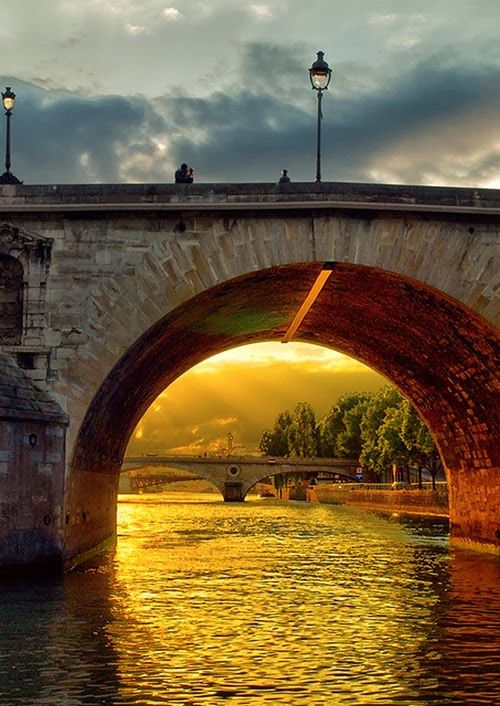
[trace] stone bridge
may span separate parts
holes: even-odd
[[[282,185],[108,185],[0,186],[0,564],[52,563],[69,567],[110,543],[115,534],[118,477],[130,434],[158,393],[189,368],[216,353],[250,342],[293,339],[330,347],[357,358],[386,376],[413,402],[431,430],[444,462],[449,486],[452,541],[496,549],[500,542],[497,508],[499,484],[498,367],[500,191],[475,189],[326,183]]]
[[[226,501],[243,501],[250,489],[260,481],[267,477],[279,474],[305,473],[315,475],[320,473],[341,474],[355,479],[357,462],[344,459],[295,458],[291,459],[280,457],[242,457],[234,456],[223,458],[191,456],[149,456],[126,457],[122,465],[122,471],[140,466],[161,466],[192,471],[196,475],[209,481],[218,488]]]

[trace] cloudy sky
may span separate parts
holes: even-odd
[[[174,168],[182,159],[194,165],[199,182],[275,181],[285,166],[296,181],[313,180],[314,169],[316,95],[310,88],[307,70],[321,48],[335,73],[324,101],[323,179],[334,180],[500,186],[500,2],[496,0],[127,0],[0,0],[1,83],[12,86],[18,97],[13,122],[13,172],[27,183],[94,182],[171,182]]]
[[[286,409],[292,411],[298,402],[307,401],[313,405],[318,421],[327,413],[341,394],[355,390],[375,391],[388,381],[359,362],[332,350],[301,343],[274,343],[249,345],[220,354],[193,368],[175,381],[152,405],[136,429],[129,445],[129,454],[157,452],[186,453],[213,453],[227,446],[227,434],[231,431],[235,453],[251,453],[256,451],[263,431],[266,427],[272,427],[277,414]]]
[[[315,171],[316,95],[310,88],[307,70],[321,49],[334,72],[323,102],[323,180],[411,183],[500,187],[500,0],[0,0],[0,85],[11,86],[18,95],[12,124],[13,172],[27,183],[172,182],[174,169],[182,160],[194,165],[197,182],[275,181],[285,167],[294,181],[313,181]],[[255,448],[262,428],[273,423],[276,413],[301,401],[311,401],[321,417],[341,393],[350,389],[375,389],[385,382],[356,362],[322,349],[276,345],[244,348],[191,370],[157,400],[137,430],[130,449],[135,452],[173,449],[198,451],[214,449],[232,430],[236,443]]]

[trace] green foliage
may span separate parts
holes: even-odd
[[[320,423],[320,437],[319,452],[322,457],[339,457],[358,458],[360,451],[359,425],[365,403],[370,399],[370,395],[366,393],[347,393],[340,397],[337,403]]]
[[[386,386],[372,396],[367,404],[361,425],[361,443],[362,447],[359,459],[361,464],[372,472],[377,479],[381,480],[385,472],[389,470],[393,464],[406,465],[407,461],[404,449],[404,445],[401,441],[399,433],[401,425],[401,418],[397,411],[403,400],[399,392],[392,387]]]
[[[430,472],[434,482],[441,465],[440,458],[429,431],[411,404],[393,386],[387,386],[375,393],[349,393],[342,396],[323,419],[317,425],[314,411],[309,403],[299,402],[291,415],[287,410],[278,415],[273,430],[264,432],[259,447],[263,454],[284,456],[290,454],[300,457],[342,457],[358,460],[368,473],[379,480],[392,478],[391,468],[395,465],[402,469],[417,468],[421,481],[423,468]],[[275,476],[275,483],[281,484],[283,480]]]
[[[289,442],[289,430],[292,423],[292,416],[288,410],[280,413],[276,419],[273,430],[265,430],[262,436],[259,446],[260,451],[265,455],[276,456],[284,456],[289,455],[290,451]]]
[[[275,488],[275,489],[280,490],[287,487],[287,482],[288,480],[286,475],[284,474],[275,474],[272,478],[273,484]]]
[[[425,467],[430,472],[434,490],[437,474],[442,468],[441,460],[429,431],[412,406],[407,400],[403,400],[402,406],[403,418],[401,429],[401,436],[405,444],[408,449],[412,459],[418,468],[419,474],[419,483],[421,483],[422,471]]]
[[[259,446],[259,449],[263,455],[273,455],[273,450],[272,452],[273,444],[273,433],[269,430],[264,430]]]
[[[292,416],[292,422],[288,431],[288,441],[291,454],[298,457],[313,457],[317,455],[318,450],[317,445],[316,422],[314,410],[309,403],[302,402],[297,404]]]

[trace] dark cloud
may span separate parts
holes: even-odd
[[[129,171],[139,170],[141,176],[145,176],[137,158],[144,154],[154,154],[156,148],[153,139],[157,133],[165,130],[165,120],[156,113],[146,101],[120,96],[84,97],[68,91],[49,91],[12,79],[7,84],[15,87],[17,98],[12,124],[12,146],[13,164],[12,171],[27,183],[115,182],[126,180]],[[157,178],[159,166],[151,162],[148,176]]]
[[[403,181],[421,182],[429,172],[439,172],[446,181],[449,153],[461,150],[465,163],[470,162],[470,155],[482,142],[482,149],[492,149],[500,131],[500,69],[498,65],[460,65],[450,54],[443,53],[408,69],[395,80],[393,75],[384,85],[350,95],[336,95],[334,84],[323,100],[323,170],[326,178],[337,180],[373,180],[372,170],[386,167],[383,161],[395,151],[400,150],[399,178]],[[170,99],[170,116],[181,132],[182,122],[207,133],[206,141],[191,140],[188,131],[177,140],[176,155],[196,164],[199,172],[207,175],[208,180],[271,180],[277,176],[281,167],[286,166],[296,180],[309,180],[313,172],[315,137],[315,100],[311,98],[308,111],[292,99],[285,100],[277,90],[271,95],[268,84],[262,92],[244,90],[232,95],[215,94],[203,99],[180,97]],[[412,152],[411,139],[429,137],[432,147],[424,160],[420,144],[418,160]],[[474,120],[485,122],[486,133],[475,135]],[[438,126],[440,130],[440,153],[432,139]],[[450,177],[457,179],[456,166],[450,166]],[[458,181],[473,183],[465,172]],[[470,164],[471,174],[478,174],[475,165]],[[443,134],[441,126],[446,123],[450,126]],[[250,52],[251,59],[255,62],[255,54]]]
[[[111,96],[87,97],[66,91],[47,90],[11,79],[6,85],[14,85],[19,98],[13,121],[13,171],[28,183],[105,181],[171,181],[174,166],[182,160],[193,164],[200,181],[274,181],[285,166],[294,180],[313,180],[316,131],[316,94],[309,88],[303,48],[296,45],[290,48],[260,43],[243,45],[239,79],[231,88],[215,91],[203,97],[177,92],[158,98]],[[491,46],[485,59],[462,61],[459,48],[440,52],[397,71],[395,66],[379,75],[370,72],[368,81],[361,86],[359,66],[351,63],[337,69],[331,88],[323,98],[323,176],[324,180],[425,182],[439,180],[445,183],[478,185],[498,177],[498,154],[496,146],[500,138],[500,62],[494,61]],[[353,91],[347,92],[349,72],[353,77]],[[338,71],[344,71],[338,89],[335,82]]]

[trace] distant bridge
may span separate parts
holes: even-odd
[[[243,501],[249,490],[257,483],[267,477],[279,474],[309,473],[313,476],[328,474],[341,474],[354,479],[357,465],[356,461],[345,459],[299,458],[236,456],[224,457],[208,457],[181,455],[143,455],[126,457],[122,465],[122,471],[149,466],[162,466],[190,471],[214,484],[221,492],[226,502]],[[161,485],[159,480],[136,487]],[[155,479],[160,477],[154,475]]]

